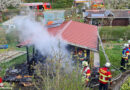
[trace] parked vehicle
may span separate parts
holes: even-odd
[[[48,10],[52,8],[50,3],[45,3],[40,2],[36,3],[21,3],[21,7],[29,7],[30,9],[39,10]]]

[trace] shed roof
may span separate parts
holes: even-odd
[[[84,48],[92,50],[97,51],[97,46],[98,42],[97,39],[98,41],[97,30],[97,26],[86,24],[74,21],[67,21],[69,22],[65,22],[58,27],[50,28],[48,30],[51,34],[59,36],[61,36],[63,40],[67,41],[68,44],[69,42],[69,44]]]

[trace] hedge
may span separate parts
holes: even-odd
[[[101,38],[103,39],[101,40],[118,40],[122,39],[125,40],[129,40],[130,38],[130,26],[104,26],[99,29]]]

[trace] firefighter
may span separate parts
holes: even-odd
[[[85,86],[87,86],[90,78],[91,73],[90,69],[88,65],[88,62],[87,61],[83,61],[82,63],[82,67],[83,67],[81,71],[82,75],[82,82],[83,82]]]
[[[87,50],[84,50],[84,57],[87,62]]]
[[[127,68],[128,62],[128,58],[125,54],[124,56],[122,56],[121,64],[121,68],[119,69],[123,70],[126,70]]]
[[[121,66],[121,70],[126,70],[127,69],[128,61],[129,49],[129,45],[128,44],[124,44],[124,49],[123,47],[122,55]]]
[[[129,55],[129,50],[130,52],[129,48],[129,44],[126,44],[126,52],[125,53],[128,58]]]
[[[72,59],[78,60],[76,59],[78,59],[78,55],[77,48],[76,47],[71,50],[71,55]]]
[[[82,50],[80,50],[78,54],[79,58],[80,61],[84,61],[85,59],[84,54]]]
[[[73,53],[73,57],[76,59],[77,59],[77,55],[78,57],[77,52],[78,51],[74,51]]]
[[[112,84],[111,80],[112,76],[110,71],[109,68],[111,65],[108,61],[105,65],[105,67],[100,68],[99,71],[99,81],[100,85],[99,86],[99,90],[108,90],[108,85],[110,82],[110,86]]]
[[[124,47],[122,53],[123,57],[124,55],[128,56],[129,54],[129,44],[124,44]]]
[[[124,44],[123,50],[122,53],[121,65],[120,69],[123,70],[127,69],[126,68],[126,62],[127,58],[126,53],[126,48],[127,44]]]
[[[129,47],[129,51],[128,60],[128,66],[130,66],[130,40],[128,40]]]
[[[4,85],[2,82],[2,77],[0,77],[0,87],[3,87]]]

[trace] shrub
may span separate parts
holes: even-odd
[[[33,81],[35,87],[39,90],[43,89],[46,90],[85,90],[86,87],[84,87],[82,82],[81,79],[81,74],[79,66],[79,64],[76,65],[78,66],[72,66],[71,63],[72,62],[70,58],[64,57],[62,57],[62,54],[58,53],[56,54],[55,54],[54,58],[48,58],[46,59],[46,63],[44,65],[41,63],[39,63],[39,64],[35,66],[36,72],[35,72],[36,74],[34,79],[34,83]],[[69,61],[66,61],[67,58],[67,60],[69,59]]]
[[[130,39],[130,26],[111,26],[113,27],[108,26],[104,26],[100,28],[100,35],[103,40],[120,40],[118,39],[123,38],[125,40],[126,40]]]

